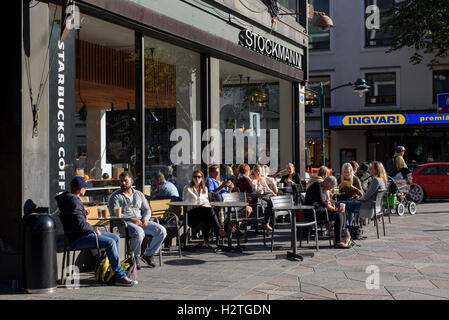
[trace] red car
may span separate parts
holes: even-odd
[[[426,198],[449,198],[449,162],[436,162],[434,163],[429,163],[420,165],[412,172],[413,185],[411,186],[409,195],[411,199],[417,203],[421,202]]]

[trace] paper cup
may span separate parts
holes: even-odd
[[[345,205],[346,207],[345,203],[340,203],[340,209],[344,211],[345,211]]]

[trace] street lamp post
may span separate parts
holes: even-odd
[[[305,90],[313,93],[319,97],[320,107],[320,111],[321,133],[321,165],[325,165],[325,150],[324,127],[324,119],[325,97],[323,84],[321,81],[319,91],[317,91],[307,88]],[[365,92],[370,88],[366,83],[365,79],[358,78],[354,83],[350,82],[330,89],[330,92],[343,87],[353,86],[353,90],[358,93],[361,98]]]

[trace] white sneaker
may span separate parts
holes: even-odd
[[[127,277],[119,279],[117,279],[115,281],[115,285],[119,286],[123,286],[130,287],[138,284],[138,282],[139,281],[130,279]]]

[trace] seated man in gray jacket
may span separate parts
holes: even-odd
[[[131,221],[128,222],[128,235],[130,238],[130,250],[133,251],[136,257],[141,257],[151,268],[156,266],[152,259],[153,254],[159,251],[162,243],[167,235],[166,229],[160,224],[150,221],[151,215],[151,208],[143,193],[132,188],[134,181],[130,173],[126,171],[119,176],[120,180],[120,189],[116,191],[110,196],[108,207],[112,216],[114,213],[114,208],[118,207],[122,207],[122,217],[131,218]],[[146,235],[152,236],[151,242],[142,256],[141,254],[141,245]]]

